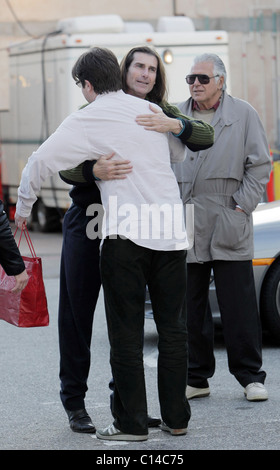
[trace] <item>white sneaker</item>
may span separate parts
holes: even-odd
[[[187,399],[197,398],[206,397],[210,395],[210,389],[209,387],[205,388],[198,388],[187,385],[186,391],[186,395]]]
[[[96,433],[96,437],[100,439],[107,440],[128,441],[143,441],[148,439],[148,434],[146,435],[134,435],[121,432],[121,431],[114,426],[114,424],[112,424],[103,430],[97,430]]]
[[[268,399],[268,393],[265,387],[262,383],[250,383],[245,387],[244,392],[245,395],[248,401],[263,401]]]

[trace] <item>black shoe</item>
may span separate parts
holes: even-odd
[[[148,427],[158,427],[161,423],[161,419],[153,417],[152,418],[149,414],[148,416]]]
[[[70,427],[74,432],[85,433],[95,433],[96,429],[92,422],[90,417],[85,409],[84,408],[82,409],[76,410],[74,411],[66,410],[69,419]]]

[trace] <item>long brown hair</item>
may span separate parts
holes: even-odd
[[[131,49],[122,60],[120,65],[122,78],[122,88],[124,92],[127,92],[127,73],[130,66],[134,58],[134,54],[138,52],[153,55],[157,60],[158,65],[157,68],[156,81],[154,86],[152,90],[147,94],[146,99],[157,104],[158,104],[167,99],[167,90],[165,69],[161,59],[159,55],[155,50],[150,47],[146,46],[138,46]]]

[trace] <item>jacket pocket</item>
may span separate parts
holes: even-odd
[[[230,254],[230,252],[234,252],[239,249],[243,252],[249,249],[250,231],[250,225],[248,216],[243,212],[235,211],[235,210],[223,207],[217,219],[211,242],[211,253],[214,259],[218,259],[220,255]]]

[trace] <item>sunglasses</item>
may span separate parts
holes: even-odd
[[[208,75],[204,74],[191,74],[193,75],[188,75],[186,76],[186,80],[187,84],[192,85],[193,85],[196,79],[197,78],[200,84],[206,85],[204,84],[209,84],[210,80],[210,79],[220,76],[218,75],[217,75],[210,77]]]

